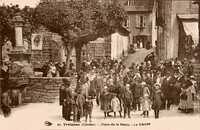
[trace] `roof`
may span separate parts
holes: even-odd
[[[119,33],[124,36],[129,36],[130,31],[126,28],[122,26],[119,26],[117,29],[118,33]]]
[[[128,5],[128,0],[119,0],[119,2],[123,5],[124,5],[126,11],[131,12],[129,11],[133,12],[132,11],[136,12],[141,11],[152,11],[154,7],[154,1],[156,0],[132,0],[134,1],[133,5]]]
[[[176,14],[178,15],[176,16],[182,20],[190,20],[195,19],[193,20],[198,20],[198,14]]]

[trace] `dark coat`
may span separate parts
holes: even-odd
[[[164,96],[161,90],[159,88],[158,90],[154,90],[153,94],[152,95],[152,102],[153,100],[152,109],[155,110],[160,110],[161,109],[162,101],[163,96]]]
[[[148,78],[145,79],[145,81],[147,85],[147,86],[151,92],[153,88],[152,89],[153,85],[153,79],[148,77]]]
[[[9,94],[6,92],[5,91],[2,95],[2,101],[1,99],[2,104],[0,105],[5,106],[7,106],[5,107],[11,108],[11,101],[9,97]]]
[[[50,66],[49,65],[45,65],[42,67],[43,77],[47,77],[48,71],[50,70]]]
[[[65,105],[68,105],[72,103],[72,90],[68,87],[64,89],[63,93],[63,97],[65,101]]]
[[[191,64],[189,64],[187,70],[188,76],[189,78],[192,74],[193,75],[194,70],[194,66]]]
[[[131,91],[125,90],[123,94],[123,98],[122,98],[125,106],[129,106],[133,101],[133,95]]]
[[[161,72],[161,75],[162,77],[166,75],[167,69],[165,66],[159,66],[157,69],[158,72]]]
[[[141,97],[141,90],[142,90],[139,84],[134,83],[131,87],[133,88],[131,88],[133,95],[134,98],[138,98]]]
[[[62,105],[63,105],[64,101],[64,96],[65,86],[63,84],[60,86],[59,97],[59,104]]]
[[[168,79],[167,77],[163,79],[163,82],[161,86],[161,89],[164,94],[165,97],[167,98],[171,98],[172,97],[173,85],[174,81],[173,83],[173,78],[171,77]]]
[[[102,91],[104,86],[104,82],[102,78],[99,78],[99,80],[96,76],[93,81],[94,83],[93,84],[96,91],[100,91],[101,92]]]
[[[107,112],[111,111],[111,102],[112,96],[108,91],[107,93],[103,92],[101,96],[101,110],[105,111],[103,112]]]

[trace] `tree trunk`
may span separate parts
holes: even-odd
[[[70,63],[70,61],[73,49],[73,46],[69,46],[71,47],[67,47],[67,53],[68,53],[66,57],[66,64],[65,69],[65,73],[68,72]]]
[[[77,47],[75,48],[76,50],[76,69],[78,73],[81,68],[81,55],[82,47]]]

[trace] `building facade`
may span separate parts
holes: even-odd
[[[178,15],[185,14],[197,14],[198,12],[198,5],[193,4],[194,1],[190,0],[179,1],[169,0],[157,0],[157,27],[158,31],[157,50],[157,54],[160,59],[163,60],[179,57],[179,47],[183,44],[179,41],[181,38],[179,34],[179,29],[180,23],[178,19]],[[198,30],[198,26],[196,29]]]
[[[54,62],[52,63],[59,62],[65,62],[66,60],[65,52],[65,48],[63,45],[63,41],[62,43],[61,37],[54,33],[46,32],[37,32],[39,33],[32,34],[31,46],[30,50],[31,52],[31,57],[30,62],[31,60],[31,65],[35,68],[41,68],[44,64],[49,62],[50,61]]]
[[[124,25],[130,32],[130,44],[134,44],[136,48],[146,48],[155,47],[156,45],[157,36],[156,19],[156,4],[155,0],[119,0],[120,2],[124,7],[127,12],[128,17],[124,24]]]
[[[128,50],[130,45],[128,44],[130,43],[129,38],[129,31],[126,29],[122,27],[120,27],[116,29],[115,33],[114,33],[107,37],[103,38],[98,38],[98,39],[94,41],[90,41],[83,49],[83,52],[86,52],[82,55],[87,59],[102,59],[108,57],[112,58],[110,59],[115,59],[119,61],[122,57],[127,55],[128,54]]]

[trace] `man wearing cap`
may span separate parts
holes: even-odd
[[[101,93],[103,89],[104,85],[104,81],[103,80],[100,76],[100,73],[97,73],[97,76],[94,78],[93,83],[96,93],[96,102],[99,107]]]
[[[161,73],[161,77],[164,77],[166,74],[167,69],[166,68],[164,65],[164,62],[162,61],[160,61],[160,65],[157,71],[160,71]]]
[[[70,81],[67,79],[63,79],[63,83],[65,84],[61,84],[66,88],[64,89],[62,95],[63,93],[64,104],[63,102],[64,112],[64,117],[67,121],[71,121],[73,119],[70,119],[71,113],[72,109],[71,111],[72,103],[72,91],[70,87]]]
[[[3,93],[1,96],[2,96],[2,102],[1,106],[4,116],[7,117],[11,114],[11,101],[9,97],[9,89],[5,88],[7,89],[3,89],[4,92]]]
[[[64,97],[65,85],[62,84],[60,87],[59,96],[59,105],[62,106],[62,115],[63,119],[65,114],[63,113],[65,113],[64,110]]]
[[[167,72],[167,76],[163,79],[163,82],[161,86],[161,89],[165,97],[165,98],[162,105],[163,109],[165,109],[166,107],[166,102],[167,100],[167,110],[169,110],[172,103],[173,97],[172,99],[172,95],[173,87],[175,83],[171,75],[170,76],[170,72]]]
[[[83,94],[81,94],[81,86],[78,86],[75,90],[74,98],[73,109],[73,115],[74,113],[73,120],[75,122],[80,122],[80,120],[83,115],[83,110],[85,98]]]
[[[128,118],[132,118],[130,116],[130,112],[133,100],[133,95],[131,91],[130,90],[130,84],[126,84],[126,88],[123,94],[123,99],[122,97],[124,104],[124,118],[126,118],[126,114],[128,114]]]

